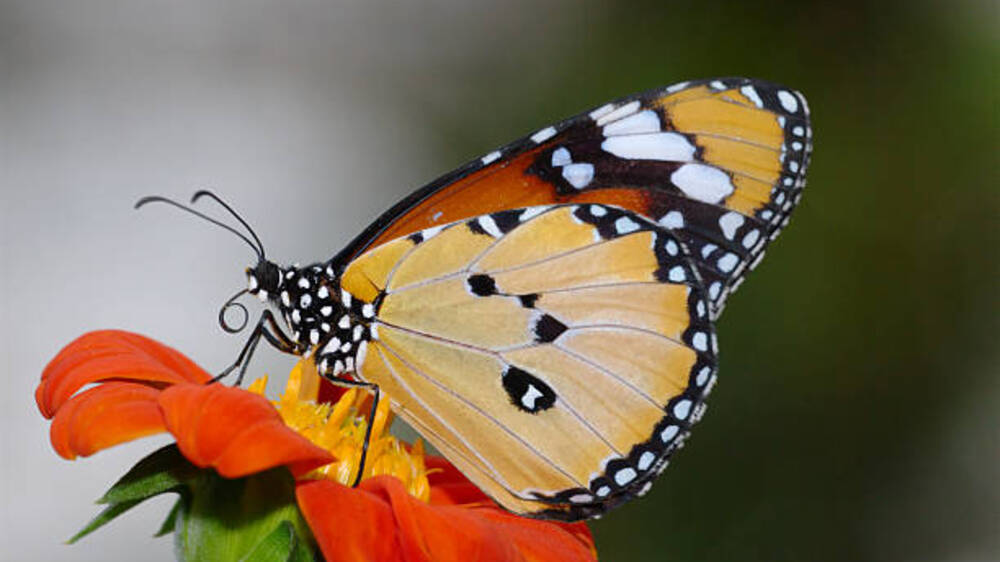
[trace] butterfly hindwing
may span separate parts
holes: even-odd
[[[341,288],[357,300],[374,305],[374,316],[364,328],[369,337],[356,365],[358,378],[378,384],[391,397],[394,409],[501,505],[527,515],[573,519],[592,516],[645,491],[699,415],[715,374],[715,338],[709,304],[698,270],[675,233],[629,210],[600,203],[521,208],[488,214],[413,233],[372,248],[350,263],[341,277]]]
[[[746,78],[725,78],[688,82],[624,98],[539,131],[473,161],[421,189],[388,211],[333,260],[343,264],[369,247],[434,226],[514,208],[557,203],[600,203],[628,209],[674,231],[690,252],[709,293],[712,318],[719,315],[727,295],[761,257],[768,242],[777,236],[801,195],[812,142],[808,108],[802,94],[775,84]]]

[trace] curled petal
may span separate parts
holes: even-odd
[[[424,503],[410,495],[396,478],[381,476],[363,481],[359,488],[353,490],[329,481],[319,481],[300,484],[297,489],[297,499],[327,561],[383,561],[420,562],[443,561],[536,561],[592,561],[597,559],[589,532],[583,524],[565,525],[519,517],[495,507],[465,507]]]
[[[165,430],[161,413],[157,401],[159,391],[145,385],[125,382],[111,382],[87,390],[74,396],[59,408],[50,427],[50,437],[53,447],[60,456],[71,460],[79,456],[88,456],[100,450],[141,437],[159,433]]]
[[[224,477],[235,478],[287,464],[294,474],[301,474],[333,461],[332,455],[285,425],[278,413],[265,398],[239,389],[216,384],[177,384],[163,391],[158,398],[167,429],[174,435],[182,453],[193,463],[202,467],[213,467]]]
[[[127,380],[159,387],[182,382],[205,382],[211,379],[210,375],[186,357],[171,348],[138,334],[117,330],[103,330],[88,333],[71,342],[52,359],[45,369],[35,395],[37,405],[43,416],[51,419],[69,398],[87,384],[111,380]]]

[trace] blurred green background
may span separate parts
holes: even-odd
[[[218,334],[213,311],[240,283],[245,247],[169,213],[128,215],[134,197],[154,192],[180,197],[208,185],[227,195],[258,228],[272,255],[302,261],[325,259],[390,204],[428,180],[517,137],[621,95],[692,78],[743,75],[773,80],[804,92],[812,109],[815,145],[808,186],[792,222],[730,303],[719,325],[722,370],[706,416],[650,494],[591,524],[602,560],[1000,560],[1000,355],[997,351],[998,307],[998,10],[996,2],[663,2],[435,2],[404,5],[318,2],[123,3],[104,0],[82,7],[72,2],[5,2],[2,7],[5,183],[4,263],[23,265],[2,275],[6,324],[4,357],[17,387],[4,402],[4,483],[4,542],[39,559],[103,559],[124,536],[109,531],[76,548],[53,546],[87,518],[92,506],[65,500],[61,519],[42,529],[21,511],[23,488],[65,497],[74,490],[92,499],[141,453],[109,453],[72,465],[58,462],[44,444],[45,428],[27,401],[41,367],[57,348],[85,330],[112,325],[138,330],[178,346],[207,366],[225,364],[238,344]],[[79,254],[89,275],[71,278],[54,249]],[[133,544],[144,545],[167,504],[150,510]],[[290,360],[274,354],[261,360],[274,372],[286,371]],[[36,480],[41,466],[61,471],[46,484]],[[46,303],[72,289],[62,309]],[[154,556],[170,556],[162,539]],[[92,231],[107,237],[88,244]]]

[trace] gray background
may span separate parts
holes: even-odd
[[[31,397],[41,369],[61,346],[90,329],[117,327],[144,333],[182,350],[211,371],[231,361],[243,339],[221,333],[214,318],[220,303],[242,286],[251,251],[234,237],[165,207],[131,211],[137,197],[156,193],[184,199],[199,187],[217,189],[257,228],[271,256],[294,263],[328,258],[388,205],[433,177],[526,133],[620,95],[699,76],[746,74],[785,82],[806,92],[814,111],[817,147],[807,196],[792,225],[731,304],[720,325],[722,380],[696,436],[649,496],[592,525],[604,560],[718,559],[983,560],[998,555],[998,400],[996,338],[996,6],[988,2],[927,3],[625,2],[443,1],[397,5],[368,2],[69,2],[0,2],[0,308],[4,390],[0,395],[0,557],[11,560],[171,559],[170,539],[149,539],[169,507],[168,500],[153,500],[73,547],[60,544],[99,510],[92,503],[130,464],[168,439],[146,439],[70,463],[56,457]],[[264,349],[254,367],[282,379],[293,360]]]

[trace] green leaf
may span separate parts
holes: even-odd
[[[312,536],[295,502],[294,480],[286,468],[278,468],[244,478],[231,480],[220,477],[212,471],[204,471],[191,486],[191,501],[184,517],[178,521],[175,537],[175,552],[179,560],[256,560],[256,552],[267,552],[270,559],[303,561],[312,560]],[[283,528],[291,528],[295,540],[282,538]],[[281,552],[277,557],[270,556],[275,552]]]
[[[296,534],[294,526],[287,520],[281,522],[272,532],[259,542],[255,548],[244,558],[242,562],[271,562],[275,561],[294,562],[310,562],[314,560],[307,545],[303,548],[303,542]]]
[[[93,519],[82,529],[70,538],[66,544],[72,544],[83,538],[141,502],[143,500],[133,500],[114,504],[107,507],[97,516]]]
[[[195,479],[201,470],[191,464],[181,454],[175,445],[169,445],[152,453],[138,462],[99,499],[98,503],[107,505],[98,515],[67,542],[74,543],[149,498],[168,492],[176,492],[183,495],[188,493],[189,483]],[[184,505],[178,503],[156,536],[169,532],[168,525],[175,525],[177,505]]]
[[[162,537],[173,532],[177,525],[178,518],[183,516],[186,506],[187,499],[185,495],[181,493],[181,497],[178,498],[165,519],[161,525],[160,529],[154,534],[154,538]]]
[[[168,445],[152,453],[138,462],[99,499],[97,503],[113,504],[146,499],[170,491],[176,491],[185,487],[196,478],[200,470],[183,457],[176,445]]]

